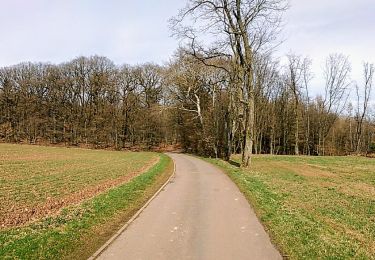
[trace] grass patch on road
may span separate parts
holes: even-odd
[[[73,186],[69,192],[81,194],[91,187],[99,187],[99,193],[89,193],[95,196],[86,198],[84,195],[81,202],[65,205],[56,212],[20,225],[3,227],[0,230],[0,259],[85,259],[93,253],[127,221],[160,187],[169,177],[173,171],[173,162],[168,156],[154,153],[131,153],[58,148],[0,145],[0,172],[2,188],[0,201],[12,201],[12,194],[18,195],[21,201],[32,210],[34,203],[27,195],[28,185],[30,190],[46,189],[36,200],[38,206],[47,201],[43,196],[52,190],[60,191],[53,195],[56,201],[70,196],[65,189],[69,189],[69,185],[62,185],[59,179],[64,178],[63,183],[67,182]],[[16,160],[14,156],[4,155],[4,149],[25,149],[25,153],[20,152],[20,157]],[[10,189],[12,183],[24,192],[7,193]],[[36,158],[34,152],[29,153],[31,158],[26,158],[28,149],[40,152],[43,156]],[[28,177],[23,172],[26,168],[34,170]],[[14,171],[16,166],[20,168],[21,174]],[[10,174],[9,169],[13,170],[14,174]],[[75,169],[82,167],[83,163],[85,169]],[[34,178],[40,175],[39,181]],[[13,182],[18,178],[20,182]],[[22,185],[21,180],[27,183]],[[37,185],[37,188],[29,185]]]
[[[361,157],[311,157],[279,156],[254,156],[252,169],[242,169],[220,160],[209,159],[209,161],[223,168],[249,200],[274,241],[284,254],[291,259],[375,259],[375,160]],[[233,160],[238,162],[240,158],[235,156]]]

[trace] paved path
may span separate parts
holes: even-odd
[[[199,159],[187,155],[177,154],[169,154],[176,163],[176,175],[172,182],[159,194],[130,226],[100,255],[98,259],[129,259],[133,260],[142,259],[147,260],[160,259],[167,260],[188,259],[201,260],[210,259],[214,260],[227,259],[281,259],[279,252],[275,249],[266,233],[245,198],[227,176],[215,167]]]

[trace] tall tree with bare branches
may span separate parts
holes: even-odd
[[[369,63],[364,63],[364,84],[361,90],[357,83],[356,88],[357,102],[356,125],[356,136],[355,149],[357,154],[360,154],[361,150],[361,146],[363,133],[363,126],[364,120],[367,114],[368,110],[369,101],[371,96],[373,80],[374,70],[374,65]],[[362,94],[360,93],[362,90]]]
[[[190,45],[192,54],[208,66],[216,66],[209,63],[212,58],[225,57],[231,62],[232,79],[233,79],[232,85],[235,89],[234,93],[238,98],[239,104],[236,106],[243,106],[243,133],[244,148],[242,154],[242,166],[246,167],[250,165],[250,160],[253,148],[254,139],[255,117],[255,94],[254,90],[255,78],[255,57],[258,53],[268,51],[269,43],[273,41],[279,28],[282,13],[287,9],[287,2],[283,0],[213,0],[209,1],[199,0],[190,0],[185,8],[181,10],[179,14],[171,20],[172,29],[178,37],[188,40]],[[211,38],[206,35],[214,35]]]
[[[351,83],[350,78],[351,66],[348,58],[342,54],[331,54],[326,60],[324,69],[325,83],[325,90],[323,99],[319,102],[318,106],[321,113],[320,115],[319,144],[318,154],[325,155],[325,140],[336,120],[345,107],[348,96],[348,90]]]

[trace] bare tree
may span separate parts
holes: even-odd
[[[244,143],[244,147],[242,155],[242,165],[245,167],[249,166],[254,142],[255,114],[255,97],[254,88],[255,80],[254,76],[255,57],[259,52],[264,51],[265,46],[273,40],[279,27],[281,19],[281,15],[287,7],[286,1],[282,0],[214,0],[210,1],[198,0],[190,0],[185,8],[181,10],[179,15],[172,19],[172,28],[177,36],[181,38],[188,39],[192,50],[192,54],[207,65],[214,66],[208,62],[210,59],[220,57],[229,57],[232,65],[230,69],[234,72],[233,85],[241,103],[245,116],[243,123]],[[213,35],[214,40],[208,40],[203,37],[201,33]]]
[[[305,122],[306,128],[305,135],[305,139],[306,155],[310,155],[311,150],[310,149],[310,120],[311,122],[310,113],[310,107],[311,99],[309,91],[309,84],[313,77],[311,70],[312,61],[308,58],[305,58],[303,64],[302,63],[303,71],[303,88],[305,95],[305,103],[306,101],[305,110]]]
[[[299,135],[300,121],[301,115],[299,107],[301,95],[302,88],[303,72],[303,61],[301,57],[296,55],[290,54],[288,57],[289,64],[287,70],[287,77],[288,85],[293,94],[294,100],[295,125],[295,155],[299,155]]]
[[[362,90],[362,96],[360,87],[356,83],[357,106],[356,123],[356,138],[355,149],[357,154],[360,154],[361,150],[361,145],[363,133],[363,123],[368,111],[368,106],[371,95],[373,80],[374,68],[374,64],[364,63],[364,84]]]
[[[351,66],[347,57],[341,54],[331,54],[326,61],[324,70],[325,82],[325,91],[323,99],[320,105],[321,118],[320,122],[319,139],[319,154],[325,155],[325,143],[326,137],[334,123],[345,107],[348,96],[348,89],[351,83],[350,76]]]

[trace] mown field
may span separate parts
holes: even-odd
[[[169,157],[155,153],[140,153],[45,147],[22,145],[0,144],[0,259],[28,259],[85,258],[89,256],[138,210],[143,204],[167,179],[173,171],[173,164]]]
[[[375,159],[356,157],[305,157],[283,156],[258,156],[253,159],[253,166],[251,170],[241,169],[234,165],[241,158],[234,156],[232,164],[217,160],[209,160],[224,169],[232,179],[237,184],[253,206],[255,210],[276,244],[286,257],[293,259],[375,259]]]

